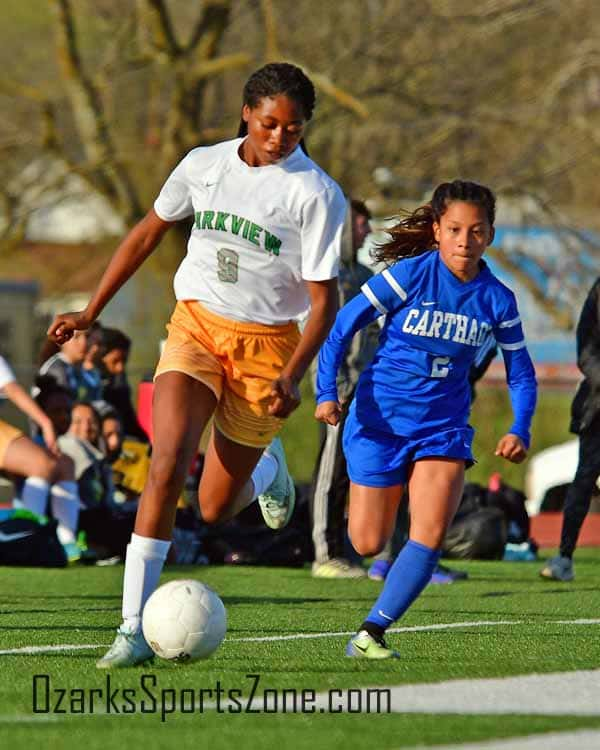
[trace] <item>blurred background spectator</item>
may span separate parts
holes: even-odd
[[[124,510],[116,502],[112,466],[105,453],[100,416],[92,404],[84,402],[74,402],[72,409],[70,426],[68,432],[59,438],[60,449],[73,460],[82,508],[79,521],[79,530],[84,532],[86,543],[100,559],[118,559],[122,558],[134,525],[135,515],[130,509]]]
[[[101,398],[101,385],[99,372],[93,368],[86,370],[83,365],[88,349],[88,331],[78,331],[71,339],[59,348],[48,340],[42,348],[40,355],[41,364],[37,376],[53,377],[57,384],[69,390],[73,398],[84,400],[93,400]],[[38,395],[34,387],[33,396]]]
[[[131,392],[126,370],[131,348],[131,339],[118,329],[102,327],[99,339],[96,363],[101,372],[102,393],[101,398],[113,407],[121,419],[124,435],[148,443],[148,436],[139,423],[135,410],[132,403]]]
[[[80,507],[78,487],[74,479],[74,465],[72,460],[61,453],[57,441],[57,432],[52,420],[17,382],[13,372],[4,358],[0,357],[0,390],[38,427],[44,446],[38,445],[18,429],[0,420],[0,471],[17,480],[15,484],[20,496],[17,501],[20,506],[39,516],[52,515],[57,523],[57,534],[70,560],[82,558],[82,550],[78,547],[76,538]]]

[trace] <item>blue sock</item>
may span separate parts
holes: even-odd
[[[387,575],[383,589],[365,621],[373,623],[384,630],[401,617],[419,595],[428,583],[440,557],[440,551],[428,547],[420,543],[409,540],[400,552]]]

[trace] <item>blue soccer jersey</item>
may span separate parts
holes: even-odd
[[[363,285],[361,292],[339,312],[333,327],[319,354],[317,386],[317,403],[337,399],[336,374],[342,357],[355,332],[381,315],[386,316],[377,351],[371,365],[361,374],[355,397],[356,418],[361,423],[382,431],[402,436],[416,436],[467,425],[470,409],[469,370],[482,346],[487,346],[492,334],[503,354],[515,420],[509,431],[519,436],[528,447],[530,424],[536,402],[536,385],[534,369],[527,350],[514,294],[494,276],[483,261],[480,273],[471,282],[462,282],[446,267],[436,250],[417,257],[405,259],[375,276]]]

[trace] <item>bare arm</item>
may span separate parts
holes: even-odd
[[[56,442],[56,435],[51,420],[42,410],[38,405],[16,381],[12,381],[4,386],[3,390],[6,397],[10,399],[17,407],[40,427],[47,448],[54,453],[58,453],[58,448]]]
[[[338,306],[337,277],[323,281],[306,281],[307,287],[311,302],[311,310],[301,338],[290,360],[277,380],[273,382],[272,401],[268,411],[273,415],[280,417],[287,417],[300,403],[299,383],[326,337],[335,319]]]
[[[72,337],[74,330],[86,330],[98,316],[106,305],[157,246],[165,233],[174,223],[162,221],[152,208],[142,220],[131,229],[117,248],[99,283],[97,288],[85,310],[79,312],[57,315],[48,329],[48,336],[56,343],[60,345]]]

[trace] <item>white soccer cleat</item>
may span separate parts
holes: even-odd
[[[564,557],[559,555],[548,560],[540,572],[542,577],[547,579],[568,582],[572,581],[574,578],[573,562],[570,558]]]
[[[355,579],[366,578],[367,574],[365,570],[359,565],[352,565],[349,561],[344,558],[332,558],[322,563],[313,562],[312,567],[312,576],[317,578],[336,579]]]
[[[295,488],[294,483],[288,471],[284,450],[280,438],[275,438],[268,447],[266,451],[277,460],[278,468],[273,483],[263,493],[258,496],[258,500],[265,523],[271,528],[277,530],[285,527],[291,518],[295,505]]]
[[[117,631],[117,635],[112,645],[105,655],[96,663],[96,667],[101,669],[129,667],[144,663],[152,659],[154,655],[154,653],[146,641],[141,631],[133,633],[121,626]]]

